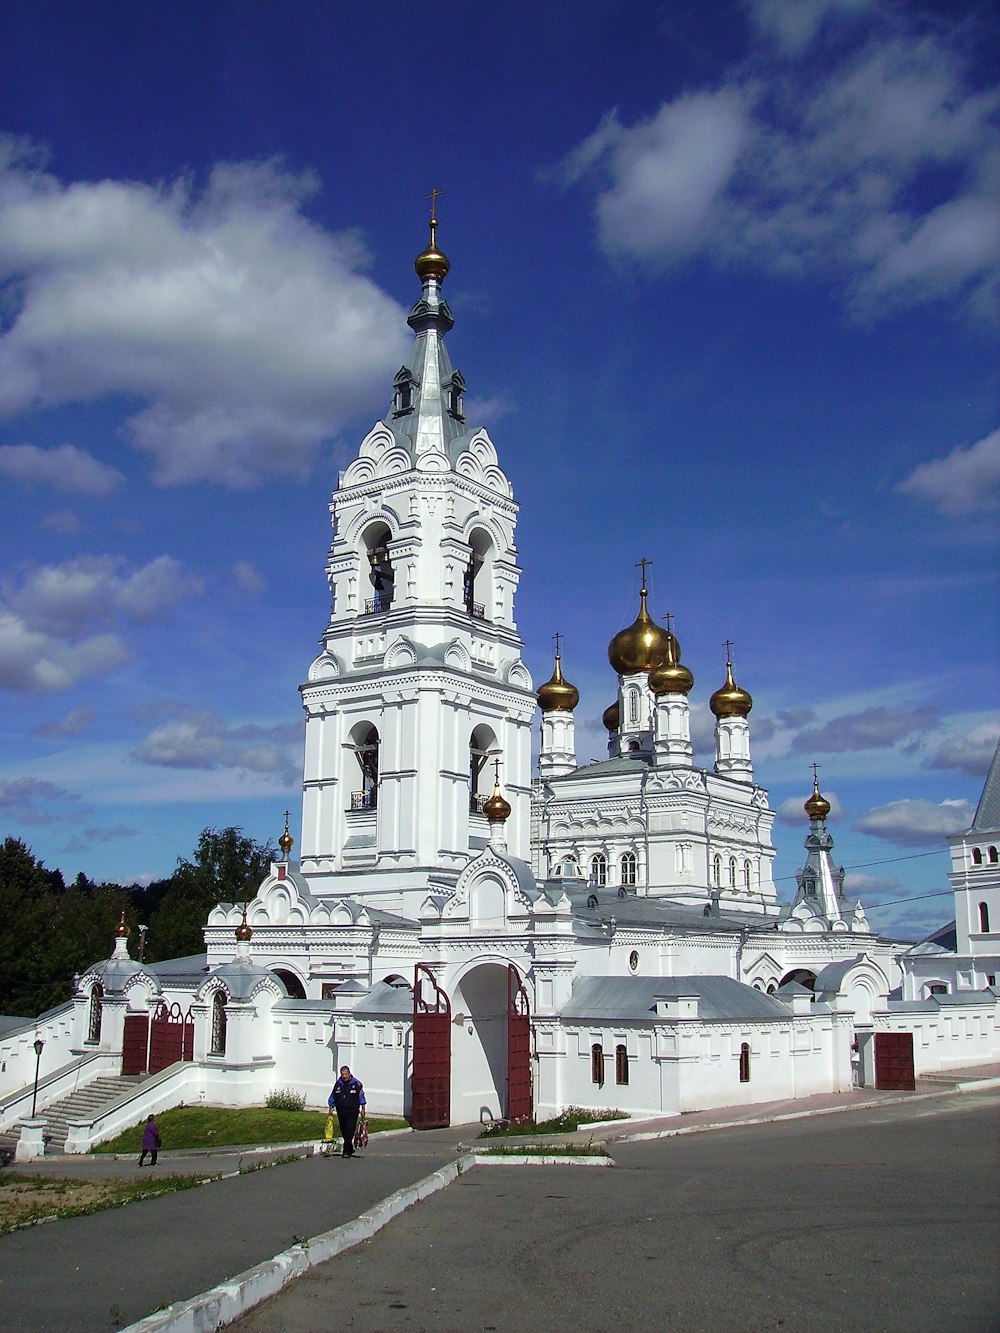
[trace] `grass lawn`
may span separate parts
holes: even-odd
[[[77,1179],[42,1178],[29,1173],[0,1173],[0,1235],[25,1225],[53,1217],[61,1218],[85,1215],[142,1199],[150,1198],[197,1186],[200,1182],[196,1177],[168,1175],[132,1180],[90,1182]]]
[[[199,1105],[175,1108],[157,1115],[156,1122],[161,1134],[163,1149],[206,1149],[234,1146],[261,1145],[322,1139],[326,1118],[324,1111],[289,1111],[261,1107],[228,1108]],[[144,1120],[94,1149],[95,1153],[138,1153]],[[407,1127],[405,1120],[368,1116],[369,1133]]]
[[[530,1136],[546,1134],[571,1133],[588,1124],[629,1119],[629,1114],[619,1110],[590,1109],[571,1106],[554,1118],[543,1121],[523,1120],[507,1122],[501,1121],[494,1122],[479,1135],[479,1139],[494,1139],[502,1137]]]

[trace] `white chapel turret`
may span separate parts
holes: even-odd
[[[726,679],[721,687],[710,697],[710,708],[716,719],[715,734],[716,748],[715,772],[749,784],[754,780],[750,750],[750,730],[747,718],[753,704],[751,695],[735,682],[730,652],[731,645],[727,643]]]
[[[445,339],[455,320],[440,291],[451,264],[437,246],[437,218],[432,212],[429,244],[414,263],[423,289],[407,320],[415,336],[410,358],[395,375],[390,409],[362,441],[357,457],[341,475],[331,505],[333,536],[327,567],[332,610],[319,653],[301,690],[307,720],[300,867],[312,893],[360,896],[390,910],[415,909],[431,884],[449,885],[490,834],[482,808],[490,793],[488,763],[502,758],[512,812],[505,832],[513,856],[529,855],[530,731],[535,703],[513,615],[519,572],[514,537],[518,508],[489,434],[469,424],[464,405],[465,380],[451,365]]]
[[[574,711],[579,702],[579,690],[563,678],[559,646],[560,635],[556,635],[555,663],[552,677],[539,688],[536,696],[542,715],[539,760],[539,776],[543,780],[569,773],[576,768]]]
[[[655,699],[654,753],[657,766],[691,766],[693,753],[690,729],[690,710],[688,695],[694,684],[693,674],[680,662],[680,645],[668,625],[665,663],[649,673],[648,683]]]

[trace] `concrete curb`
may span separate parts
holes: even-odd
[[[615,1167],[615,1162],[608,1156],[599,1154],[587,1155],[554,1154],[539,1155],[500,1153],[474,1153],[470,1155],[471,1164],[484,1166],[503,1165],[529,1166],[534,1165],[566,1165],[590,1167]]]
[[[397,1191],[357,1218],[330,1231],[309,1239],[187,1301],[178,1302],[129,1326],[123,1333],[208,1333],[236,1319],[263,1301],[278,1293],[295,1278],[317,1265],[370,1238],[407,1208],[450,1184],[473,1163],[471,1157],[461,1157],[411,1185]]]

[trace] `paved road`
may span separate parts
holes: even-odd
[[[454,1185],[404,1214],[372,1240],[317,1269],[230,1327],[240,1333],[311,1333],[331,1329],[528,1333],[644,1330],[802,1330],[919,1330],[924,1333],[993,1333],[1000,1328],[1000,1223],[996,1206],[1000,1096],[993,1092],[615,1147],[616,1170],[585,1170],[568,1167],[478,1167]]]
[[[176,1300],[191,1297],[292,1246],[297,1241],[339,1226],[406,1184],[419,1180],[453,1158],[462,1128],[392,1138],[361,1158],[310,1158],[122,1208],[22,1230],[0,1238],[0,1329],[5,1333],[94,1333],[121,1328]],[[82,1159],[72,1166],[77,1174],[137,1174],[134,1164]],[[234,1169],[235,1159],[199,1159],[201,1171]],[[44,1163],[44,1174],[67,1174],[68,1162]],[[181,1164],[166,1153],[156,1169],[171,1170]]]

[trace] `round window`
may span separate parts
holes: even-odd
[[[632,950],[629,956],[629,967],[632,973],[638,972],[639,964],[639,956],[638,951]]]

